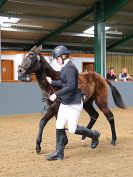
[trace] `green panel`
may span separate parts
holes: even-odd
[[[89,9],[88,9],[78,16],[70,21],[71,22],[68,22],[63,26],[52,32],[44,38],[36,43],[36,45],[39,45],[44,43],[51,39],[55,36],[59,34],[65,30],[72,25],[81,20],[81,19],[94,12],[94,7],[93,7]]]
[[[128,0],[111,0],[113,1],[109,0],[104,0],[104,21],[105,21],[113,15],[125,5],[130,1]]]
[[[109,50],[115,47],[128,41],[132,39],[133,39],[133,34],[130,35],[114,43],[108,47],[107,46],[107,50]]]
[[[0,0],[0,10],[3,6],[7,1],[8,0]]]

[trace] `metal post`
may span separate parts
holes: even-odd
[[[101,37],[101,60],[103,61],[102,66],[102,72],[103,70],[102,75],[104,77],[106,77],[106,34],[105,27],[105,23],[102,23],[101,26],[102,26]]]
[[[105,77],[106,73],[106,69],[105,71],[106,65],[106,40],[105,27],[105,23],[103,22],[104,16],[102,7],[102,3],[101,2],[97,2],[95,5],[95,17],[94,34],[94,38],[95,42],[94,40],[95,56],[95,71],[104,77]]]
[[[104,21],[105,21],[113,15],[125,5],[130,1],[128,0],[113,0],[115,1],[111,0],[113,1],[109,0],[103,0],[104,6]]]

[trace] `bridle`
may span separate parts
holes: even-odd
[[[29,52],[29,54],[32,53],[36,55],[35,59],[32,59],[32,61],[26,64],[28,65],[25,65],[29,67],[25,67],[21,65],[18,66],[25,70],[26,74],[27,72],[31,66],[32,65],[38,60],[39,62],[40,60],[40,56],[38,55],[34,52]],[[40,65],[39,66],[40,68]]]

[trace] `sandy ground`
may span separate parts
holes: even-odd
[[[62,161],[56,161],[52,162],[46,161],[46,155],[52,152],[55,148],[55,118],[49,121],[44,131],[43,138],[42,146],[42,150],[41,154],[36,154],[35,149],[35,143],[38,130],[38,125],[42,114],[23,115],[5,116],[0,116],[0,177],[133,177],[133,108],[129,108],[126,110],[116,109],[112,109],[115,116],[117,133],[118,138],[117,145],[113,147],[110,143],[111,139],[111,133],[109,125],[102,113],[100,113],[100,116],[94,128],[101,131],[100,143],[96,150],[91,150],[90,145],[90,141],[88,138],[85,144],[80,144],[80,136],[74,135],[67,132],[69,139],[69,143],[65,150],[65,159]],[[80,122],[83,125],[87,125],[88,121],[88,117],[86,113],[82,111]]]

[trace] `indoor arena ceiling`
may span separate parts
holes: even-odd
[[[93,53],[94,49],[94,39],[93,35],[87,35],[82,32],[94,25],[94,5],[97,0],[0,0],[0,17],[10,17],[10,21],[9,19],[2,22],[1,18],[1,33],[2,49],[26,50],[35,44],[43,43],[43,49],[46,51],[53,49],[56,45],[63,44],[67,46],[74,51],[84,51],[88,53]],[[129,0],[127,4],[106,21],[106,26],[110,28],[106,31],[107,51],[124,52],[133,53],[133,0]],[[11,19],[15,20],[17,21],[11,21]],[[16,17],[18,19],[12,19]]]

